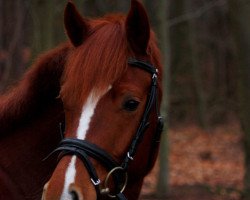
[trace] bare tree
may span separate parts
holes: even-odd
[[[2,81],[4,66],[4,46],[3,42],[4,40],[3,36],[4,32],[3,34],[4,21],[4,17],[3,12],[4,8],[3,3],[4,5],[3,1],[0,1],[0,84]]]
[[[160,0],[156,2],[148,1],[150,0],[145,0],[145,3],[149,11],[151,20],[154,25],[154,28],[156,32],[158,39],[159,46],[162,54],[163,66],[164,73],[163,76],[163,93],[162,108],[161,108],[163,116],[165,117],[165,129],[162,135],[160,149],[160,168],[158,176],[157,188],[156,195],[162,198],[166,198],[168,191],[169,168],[168,165],[168,151],[169,147],[168,143],[167,130],[169,125],[168,122],[169,122],[168,118],[170,86],[170,48],[168,28],[167,19],[168,1],[164,0]]]
[[[2,12],[5,10],[5,14],[2,15],[4,21],[2,21],[1,25],[6,27],[8,28],[2,29],[1,35],[2,39],[7,37],[7,35],[11,35],[11,38],[7,38],[10,42],[4,45],[2,40],[1,42],[2,47],[5,52],[6,52],[5,61],[2,67],[3,67],[2,71],[3,73],[1,79],[1,83],[0,90],[2,91],[8,85],[11,80],[14,80],[20,76],[20,73],[22,73],[25,67],[23,62],[22,55],[23,41],[23,37],[24,31],[23,33],[24,13],[24,7],[21,0],[18,0],[14,2],[11,1],[1,2]],[[8,20],[13,20],[12,25],[11,27],[6,24],[10,21]],[[6,33],[7,30],[10,33]],[[5,50],[4,50],[4,46],[6,46]]]
[[[250,94],[249,90],[250,86],[250,56],[249,58],[250,52],[250,28],[249,24],[250,16],[250,0],[229,0],[230,14],[231,16],[232,26],[235,38],[235,42],[237,47],[237,53],[238,85],[238,93],[240,113],[240,119],[244,136],[245,163],[245,176],[244,180],[245,186],[245,199],[250,200],[250,125],[249,121],[250,117]]]
[[[197,103],[198,119],[199,125],[204,128],[208,127],[207,126],[206,117],[205,113],[207,108],[206,101],[206,95],[203,86],[200,60],[199,59],[199,48],[197,38],[197,28],[195,18],[192,19],[188,21],[189,27],[188,31],[190,48],[191,48],[191,70],[194,83],[195,94]],[[185,1],[185,7],[188,12],[191,13],[193,8],[194,8],[193,3],[193,1],[189,0],[190,1]]]
[[[39,52],[50,49],[54,44],[54,37],[53,37],[55,32],[54,30],[55,10],[56,4],[55,6],[55,1],[49,1],[33,0],[31,1],[30,2],[31,7],[30,9],[32,18],[33,36],[33,40],[32,42],[33,46],[32,51],[33,53],[33,57],[36,57]]]
[[[105,15],[105,14],[115,12],[115,13],[120,12],[125,13],[127,12],[129,7],[130,1],[112,0],[86,0],[83,2],[84,14],[88,15],[86,16],[91,16],[93,17]]]

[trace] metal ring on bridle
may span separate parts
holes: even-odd
[[[125,180],[120,190],[117,194],[122,193],[125,189],[127,185],[128,180],[128,176],[126,171],[123,171],[125,170],[121,167],[116,167],[112,169],[108,174],[105,180],[104,185],[105,188],[108,188],[109,179],[111,178],[112,174],[118,171],[122,171],[125,175]],[[112,198],[116,198],[116,194],[113,194],[109,193],[108,196]]]

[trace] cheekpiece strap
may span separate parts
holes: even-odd
[[[127,169],[130,161],[134,159],[133,158],[136,153],[137,148],[143,137],[146,130],[149,125],[148,119],[151,111],[154,104],[157,105],[157,76],[158,70],[151,64],[145,61],[138,60],[134,58],[129,58],[128,62],[132,67],[136,67],[141,69],[151,74],[152,76],[151,87],[150,91],[145,108],[140,124],[137,130],[134,138],[129,148],[127,155],[124,160],[122,164],[123,169]],[[157,111],[157,115],[159,113],[158,109]]]

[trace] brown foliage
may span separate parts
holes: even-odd
[[[170,190],[171,200],[180,199],[186,200],[189,199],[214,199],[218,200],[227,199],[239,199],[240,193],[243,187],[244,165],[244,156],[242,146],[242,134],[237,122],[234,122],[229,125],[220,126],[209,131],[205,131],[193,125],[186,127],[171,129],[169,133],[170,147]],[[157,175],[158,168],[157,164],[151,174],[146,178],[143,190],[143,194],[149,194],[154,192]],[[179,198],[181,194],[183,198]],[[207,195],[210,198],[206,198]]]

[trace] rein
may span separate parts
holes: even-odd
[[[127,200],[123,193],[126,187],[127,183],[127,172],[129,164],[133,160],[137,150],[138,146],[142,140],[145,132],[149,125],[149,117],[151,112],[154,105],[157,113],[157,124],[155,136],[156,142],[158,142],[161,133],[163,129],[163,120],[160,114],[158,103],[157,78],[158,70],[154,66],[149,63],[139,60],[132,58],[128,60],[128,64],[134,67],[137,67],[151,74],[152,76],[150,91],[142,118],[139,125],[134,138],[131,143],[126,156],[121,164],[117,163],[110,154],[96,145],[87,141],[74,138],[66,138],[61,141],[58,148],[55,149],[47,158],[56,152],[60,152],[59,159],[66,155],[76,155],[82,161],[86,168],[88,172],[92,182],[96,190],[97,198],[101,195],[107,195],[112,198],[115,198],[119,200]],[[109,172],[104,182],[104,189],[99,188],[101,182],[93,165],[89,158],[89,157],[93,158],[101,163]],[[115,184],[115,190],[112,194],[108,186],[108,185],[112,178]]]

